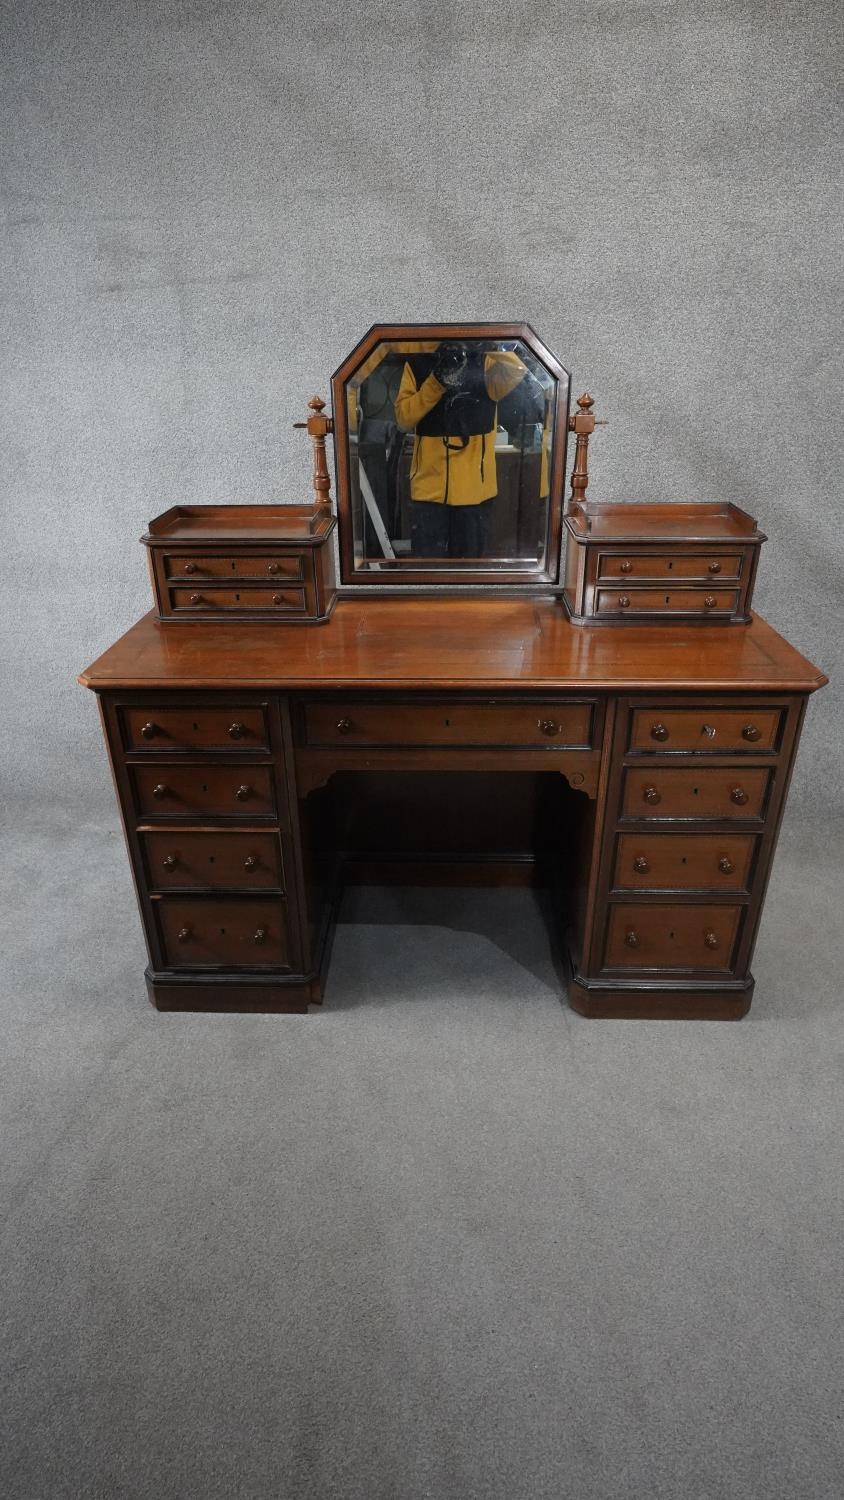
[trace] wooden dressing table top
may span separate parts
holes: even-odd
[[[353,686],[364,688],[521,689],[666,689],[700,691],[723,689],[814,692],[828,679],[757,615],[749,625],[676,623],[587,627],[571,625],[557,599],[404,598],[342,598],[329,622],[316,625],[208,622],[161,624],[152,612],[142,618],[79,677],[80,684],[95,690],[115,688],[228,688],[235,687],[313,689]]]

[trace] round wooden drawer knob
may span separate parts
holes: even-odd
[[[160,783],[154,786],[152,790],[153,796],[158,799],[160,799],[168,795],[169,789],[166,784]]]
[[[661,795],[655,786],[649,785],[644,788],[643,793],[643,800],[650,805],[655,805],[661,803]]]
[[[248,799],[251,794],[251,787],[247,784],[241,784],[236,791],[236,798],[241,801]]]
[[[716,597],[708,594],[704,598],[704,607],[707,609],[712,609],[716,607],[717,601]]]
[[[191,935],[191,929],[186,926],[180,929],[177,936],[179,942],[184,942],[188,940]]]
[[[653,724],[650,731],[652,739],[659,741],[664,741],[668,739],[669,733],[667,726],[660,722]]]
[[[175,868],[177,861],[175,856],[169,853],[163,860],[163,867],[168,870]]]
[[[270,562],[268,565],[268,573],[272,575],[277,575],[280,571],[280,566],[278,562]]]
[[[730,798],[732,802],[738,805],[743,805],[747,803],[748,799],[748,794],[740,787],[734,787],[730,793]]]
[[[245,857],[243,864],[245,869],[250,870],[256,867],[257,862],[256,857],[252,855],[249,855]]]
[[[195,573],[197,570],[196,564],[191,561],[185,562],[184,571],[188,575]]]
[[[620,572],[627,574],[632,571],[632,563],[628,560],[626,560],[621,563],[620,568]]]
[[[624,594],[619,597],[619,605],[621,608],[625,608],[629,607],[630,603],[630,596]]]
[[[228,733],[232,739],[238,739],[242,737],[244,731],[243,729],[243,725],[237,722],[234,722],[229,726]]]
[[[552,720],[539,720],[538,725],[541,732],[548,737],[552,737],[560,733],[560,725],[556,722]]]
[[[142,736],[146,739],[154,737],[157,731],[156,725],[151,721],[149,721],[142,726],[141,731]]]
[[[260,927],[255,930],[253,941],[257,944],[260,944],[264,942],[267,934],[266,928]]]
[[[638,948],[640,940],[638,933],[634,930],[631,929],[626,932],[625,937],[625,944],[631,948]]]
[[[285,603],[285,598],[283,594],[277,593],[272,596],[272,603],[275,605],[281,605]]]
[[[718,561],[709,562],[708,569],[709,573],[714,574],[720,573],[721,569],[721,565]]]
[[[634,870],[639,873],[648,873],[651,868],[649,862],[644,856],[640,855],[634,859]]]
[[[746,741],[755,742],[760,738],[761,732],[754,724],[748,724],[742,728],[742,736]]]
[[[190,594],[190,601],[191,605],[198,605],[202,603],[202,595],[198,593]]]
[[[340,735],[348,735],[352,729],[352,722],[347,718],[342,718],[337,722],[336,729]]]
[[[730,874],[734,872],[735,867],[733,862],[726,856],[722,856],[718,862],[718,868],[721,873],[726,874]]]
[[[705,946],[709,949],[716,949],[719,945],[719,941],[715,932],[711,931],[707,931],[705,934],[704,939]]]

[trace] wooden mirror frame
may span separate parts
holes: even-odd
[[[400,591],[406,586],[436,586],[437,590],[488,591],[492,586],[522,593],[546,592],[559,581],[571,376],[527,323],[410,323],[373,325],[332,375],[331,382],[341,581],[343,588],[374,588],[384,592]],[[555,380],[555,396],[544,567],[529,561],[519,566],[461,566],[458,559],[441,568],[419,567],[404,562],[393,570],[364,570],[355,568],[354,526],[349,455],[346,385],[380,343],[392,340],[437,340],[462,338],[520,340]]]

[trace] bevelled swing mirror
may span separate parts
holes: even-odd
[[[430,584],[547,586],[558,580],[563,484],[568,424],[569,375],[527,324],[480,324],[374,325],[334,374],[332,387],[342,583],[348,585]]]

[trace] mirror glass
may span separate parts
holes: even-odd
[[[377,337],[334,395],[339,487],[346,488],[353,574],[462,572],[471,576],[490,569],[547,575],[553,538],[549,526],[563,370],[553,373],[525,337],[470,336],[446,328],[442,337]]]

